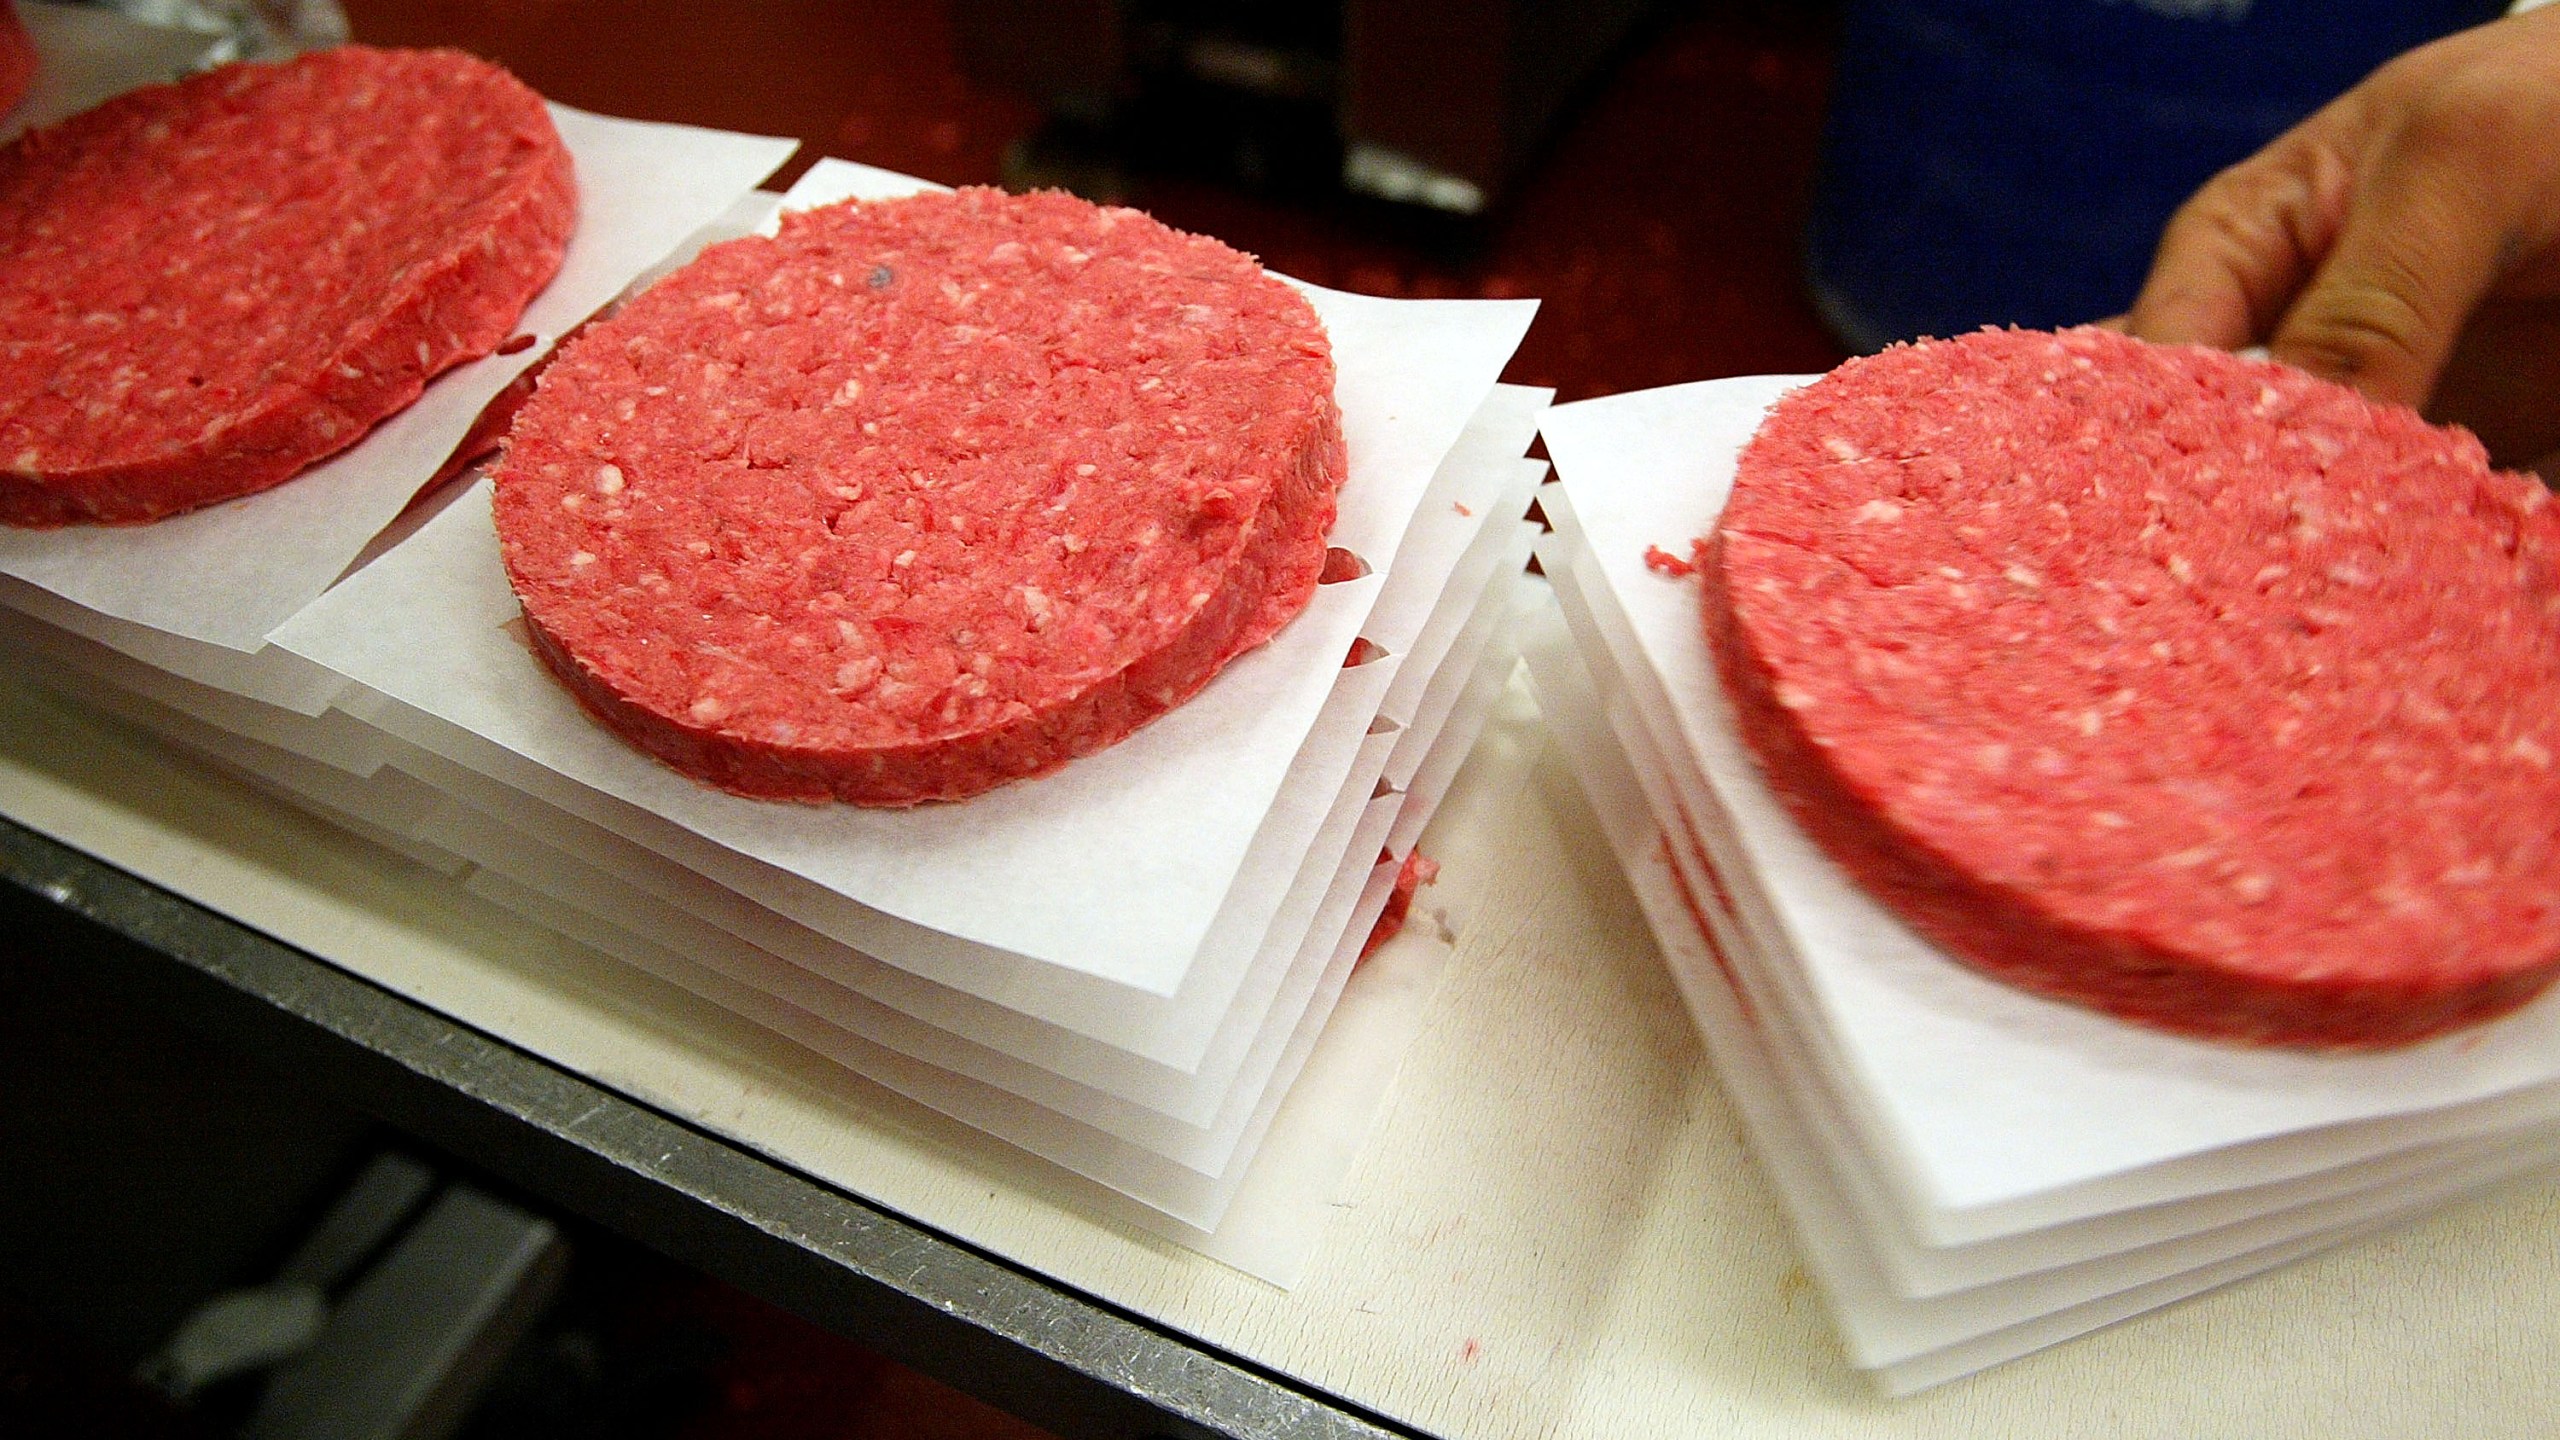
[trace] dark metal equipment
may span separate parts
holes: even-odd
[[[1021,159],[1028,178],[1110,189],[1115,166],[1173,166],[1290,192],[1338,187],[1383,200],[1471,217],[1494,205],[1538,148],[1567,103],[1649,9],[1646,0],[1471,0],[1417,6],[1384,0],[1215,4],[1200,0],[957,0],[952,9],[963,67],[977,80],[1026,92],[1046,105],[1052,122]]]

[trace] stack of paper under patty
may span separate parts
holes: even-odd
[[[1335,1190],[1379,1109],[1448,947],[1426,927],[1352,974],[1399,871],[1515,662],[1504,621],[1535,532],[1522,518],[1545,465],[1524,458],[1547,394],[1497,384],[1535,302],[1395,301],[1311,291],[1334,342],[1351,464],[1332,543],[1360,560],[1268,645],[1237,659],[1194,700],[1104,753],[966,802],[892,812],[745,800],[694,785],[600,729],[532,657],[496,554],[485,480],[452,487],[403,515],[482,406],[562,333],[675,249],[769,225],[778,206],[906,192],[922,182],[825,161],[785,198],[748,190],[788,154],[789,144],[560,113],[587,205],[563,275],[523,322],[535,349],[457,370],[356,448],[273,492],[151,527],[0,533],[0,626],[49,687],[153,731],[421,864],[420,885],[466,888],[600,951],[596,987],[665,982],[841,1067],[847,1086],[882,1085],[1053,1164],[1060,1190],[1285,1284],[1304,1268]],[[547,1043],[506,1008],[329,957],[537,1052]],[[699,1112],[685,1117],[841,1184],[789,1131]],[[557,1058],[608,1084],[649,1092],[649,1053]],[[1326,1099],[1283,1113],[1294,1082],[1312,1073]],[[1360,1021],[1321,1045],[1347,991]]]
[[[2560,1159],[2560,993],[2500,1022],[2392,1053],[2359,1055],[2253,1050],[2161,1034],[1997,984],[1939,953],[1856,888],[1787,818],[1733,729],[1706,646],[1697,582],[1648,563],[1649,547],[1679,559],[1715,523],[1739,452],[1770,402],[1803,379],[1754,376],[1559,406],[1542,427],[1559,476],[1540,496],[1554,531],[1537,550],[1557,603],[1531,622],[1522,642],[1549,729],[1588,791],[1829,1299],[1853,1359],[1898,1392],[1931,1385],[2260,1271]]]

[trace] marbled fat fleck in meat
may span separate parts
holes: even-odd
[[[2514,1009],[2552,981],[2560,954],[2560,506],[2532,479],[2493,471],[2475,440],[2284,367],[2081,329],[2057,335],[1995,330],[1856,360],[1779,402],[1747,451],[1707,556],[1705,624],[1745,736],[1799,822],[1873,893],[1959,957],[2024,986],[2173,1030],[2258,1043],[2327,1047],[2400,1044]]]
[[[1064,195],[968,191],[786,214],[779,236],[719,245],[562,349],[519,418],[496,477],[496,516],[506,564],[541,657],[603,723],[690,776],[744,795],[893,806],[969,796],[1108,745],[1184,699],[1305,606],[1319,578],[1345,463],[1328,342],[1306,300],[1225,245]]]
[[[0,522],[24,526],[144,522],[270,487],[357,440],[376,422],[411,403],[434,374],[495,349],[562,262],[577,207],[571,161],[539,97],[501,69],[461,53],[339,47],[278,64],[241,64],[130,93],[0,150]]]

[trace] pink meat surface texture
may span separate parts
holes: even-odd
[[[1346,466],[1328,341],[1306,300],[1228,246],[1058,193],[1016,196],[980,189],[788,213],[779,234],[718,245],[566,346],[519,417],[496,479],[496,518],[508,571],[542,658],[603,723],[692,778],[747,796],[894,806],[970,796],[1112,744],[1197,691],[1233,656],[1266,640],[1312,597]]]
[[[1746,739],[1798,822],[1871,892],[1953,954],[2016,984],[2171,1030],[2260,1044],[2360,1048],[2404,1043],[2515,1009],[2552,981],[2560,956],[2560,509],[2531,478],[2494,471],[2474,439],[2282,366],[2089,331],[1989,331],[1858,359],[1779,402],[1742,457],[1732,498],[1705,553],[1705,628]]]

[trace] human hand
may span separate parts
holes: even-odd
[[[2264,342],[2276,358],[2475,430],[2501,464],[2560,463],[2560,4],[2464,31],[2398,57],[2254,156],[2214,178],[2173,216],[2125,328],[2143,339],[2234,348]]]

